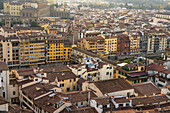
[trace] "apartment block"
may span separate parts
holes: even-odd
[[[20,61],[20,65],[22,66],[26,66],[35,65],[45,64],[45,39],[47,38],[46,36],[42,36],[38,34],[26,34],[22,35],[23,34],[19,35],[20,40],[19,49],[20,59],[19,57]]]
[[[72,52],[71,44],[70,42],[61,38],[57,38],[53,39],[55,38],[51,38],[47,40],[47,57],[46,62],[49,63],[64,62],[70,61],[69,60],[71,56],[71,50]]]
[[[128,35],[124,34],[119,34],[117,37],[117,53],[115,54],[120,55],[129,55],[130,53],[130,40]]]
[[[6,38],[2,36],[0,36],[0,61],[7,63],[5,64],[10,64],[8,63],[12,62],[13,58],[12,51],[12,46],[11,42],[8,42],[10,41]]]
[[[140,83],[147,82],[148,78],[147,80],[148,74],[144,71],[146,71],[145,65],[141,63],[129,63],[131,64],[126,64],[121,66],[116,69],[116,73],[115,74],[116,78],[124,78],[127,82],[131,84],[135,84]]]
[[[90,37],[84,38],[78,41],[78,48],[80,46],[81,49],[87,50],[94,53],[99,54],[104,54],[105,44],[104,38],[101,36],[93,36],[95,37]]]
[[[140,51],[140,35],[139,34],[134,32],[135,33],[131,32],[133,33],[129,33],[128,37],[129,35],[130,45],[130,54],[138,54]]]
[[[17,1],[8,1],[4,2],[4,10],[3,10],[5,14],[8,14],[11,18],[13,20],[19,20],[25,22],[37,21],[39,16],[40,17],[50,16],[50,8],[47,4],[47,2],[41,1],[31,1],[27,0],[23,1],[24,0],[18,0],[20,1],[15,2]]]
[[[1,91],[0,95],[9,101],[10,100],[10,96],[9,83],[9,69],[6,64],[5,62],[0,62],[0,91]]]
[[[110,54],[116,54],[117,48],[117,36],[105,36],[105,54],[109,55]]]

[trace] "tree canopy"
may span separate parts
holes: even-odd
[[[30,23],[31,27],[38,27],[38,23],[35,21],[33,21]]]

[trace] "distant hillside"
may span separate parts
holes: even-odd
[[[109,2],[123,3],[127,3],[140,4],[152,4],[150,3],[155,4],[162,4],[162,1],[164,2],[163,3],[167,3],[169,1],[170,3],[170,0],[168,0],[164,1],[166,0],[105,0]]]

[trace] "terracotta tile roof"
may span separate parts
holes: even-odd
[[[18,81],[18,85],[21,85],[26,84],[34,81],[32,80],[27,79],[29,80]]]
[[[68,66],[71,66],[69,67],[76,68],[77,69],[83,67],[81,66],[86,66],[86,64],[72,64]]]
[[[144,64],[140,63],[131,63],[124,65],[130,67],[141,66],[146,66]]]
[[[107,63],[101,62],[98,63],[99,69],[103,68],[104,65],[107,65]]]
[[[33,68],[30,68],[26,69],[21,69],[17,70],[17,71],[20,77],[21,76],[27,76],[35,74],[33,70]]]
[[[63,93],[64,98],[65,96],[69,98],[69,99],[72,103],[77,102],[81,102],[89,100],[88,99],[88,95],[89,91],[72,91],[74,92]],[[91,99],[92,97],[96,97],[96,95],[92,92],[90,90],[90,95]]]
[[[148,95],[146,96],[156,94],[161,94],[161,90],[157,85],[152,82],[145,82],[147,83],[135,84],[134,86],[136,94],[137,92],[139,96],[141,96]]]
[[[93,98],[93,100],[95,100],[99,105],[103,105],[110,104],[109,102],[109,98],[105,97],[96,97],[98,98]]]
[[[104,38],[100,36],[94,36],[92,37],[91,37],[83,38],[88,41],[95,41],[100,40],[104,40]]]
[[[147,73],[145,72],[132,72],[134,73],[129,73],[130,76],[134,76],[143,75],[147,75]]]
[[[126,103],[131,101],[128,99],[125,98],[127,97],[124,97],[120,98],[116,98],[113,100],[117,103]]]
[[[64,80],[73,79],[78,77],[72,72],[70,71],[65,71],[63,72],[58,72],[48,73],[47,75],[47,79],[49,79],[51,81],[55,81],[56,78],[56,76],[59,81]]]
[[[46,111],[50,113],[52,113],[56,110],[58,109],[54,107],[54,104],[60,102],[61,101],[61,97],[60,99],[56,94],[56,96],[50,97],[48,96],[49,95],[45,96],[34,101],[36,103],[34,104]]]
[[[8,113],[32,113],[34,112],[28,109],[23,109],[16,105],[9,105],[9,109]]]
[[[170,70],[165,70],[161,71],[162,73],[166,74],[170,74]]]
[[[80,78],[77,83],[81,84],[85,82],[86,80],[82,78]]]
[[[50,90],[58,86],[47,84],[37,83],[32,85],[31,85],[27,87],[21,89],[24,94],[33,99],[34,98],[35,98],[48,92],[50,92]]]
[[[66,113],[98,113],[95,108],[91,107],[84,107],[82,108],[74,109]]]
[[[147,104],[157,103],[165,101],[170,100],[166,95],[158,95],[160,96],[156,96],[144,97],[138,97],[134,98],[136,97],[132,98],[132,105],[136,105]]]
[[[144,113],[142,112],[137,112],[137,110],[133,109],[128,109],[126,110],[118,110],[110,112],[112,113]]]
[[[149,71],[161,71],[165,69],[164,67],[154,63],[149,64],[147,67],[146,65],[146,70]]]
[[[9,103],[8,100],[7,100],[1,96],[0,97],[0,105],[4,104]]]
[[[123,79],[119,78],[120,79],[113,79],[105,80],[97,81],[93,82],[95,85],[103,94],[115,92],[125,90],[133,89],[133,87],[127,82]]]
[[[98,69],[87,67],[87,72],[98,71]]]
[[[46,66],[44,67],[39,68],[44,70],[42,71],[48,73],[55,72],[59,72],[71,70],[66,66],[56,66],[48,67]]]

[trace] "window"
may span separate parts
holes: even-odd
[[[5,92],[3,92],[3,96],[5,99]]]
[[[13,84],[13,87],[15,87],[15,84]]]
[[[106,75],[109,75],[109,72],[106,72]]]
[[[119,107],[123,107],[123,104],[119,104]]]
[[[136,80],[134,80],[134,83],[136,83]]]
[[[81,102],[81,105],[83,105],[83,102]]]
[[[64,87],[64,84],[60,84],[60,87]]]
[[[107,105],[103,105],[103,108],[107,108]]]
[[[13,91],[13,95],[15,95],[15,91]]]
[[[70,88],[67,88],[67,91],[70,91]]]
[[[127,95],[127,97],[130,97],[130,92],[128,92]]]
[[[73,90],[76,90],[76,87],[74,85]]]
[[[71,79],[70,82],[72,81]]]
[[[76,80],[76,78],[74,78],[74,83]]]
[[[158,80],[162,82],[165,83],[165,81],[161,79]]]

